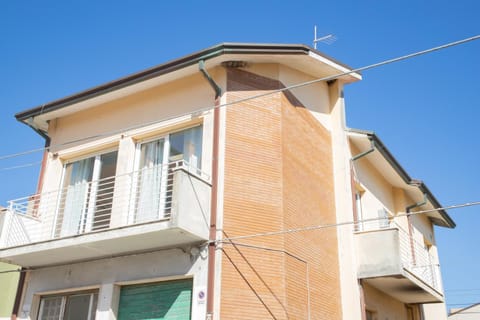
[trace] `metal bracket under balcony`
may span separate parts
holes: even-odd
[[[0,218],[0,260],[27,267],[34,267],[101,258],[139,252],[145,252],[163,248],[190,245],[208,240],[209,231],[210,197],[211,187],[204,175],[181,161],[151,168],[140,171],[82,184],[52,192],[36,195],[10,202],[10,206]]]

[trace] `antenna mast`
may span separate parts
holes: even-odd
[[[336,36],[332,35],[334,34],[329,34],[318,38],[317,33],[317,25],[315,25],[314,28],[314,38],[313,43],[314,49],[317,49],[317,44],[318,42],[322,42],[327,44],[331,44],[332,43],[336,40]]]

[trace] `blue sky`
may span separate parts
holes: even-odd
[[[222,42],[312,43],[313,25],[318,24],[319,35],[333,33],[339,39],[331,45],[320,44],[318,49],[355,68],[460,39],[480,34],[480,2],[475,0],[461,1],[294,1],[211,1],[207,2],[185,1],[1,1],[0,9],[0,136],[5,137],[0,145],[0,156],[42,147],[43,141],[32,130],[16,122],[15,113]],[[480,200],[479,138],[478,129],[480,90],[479,40],[431,54],[364,72],[364,80],[346,88],[347,120],[349,127],[374,130],[413,178],[423,179],[442,204],[451,205]],[[458,226],[455,230],[436,229],[447,299],[450,306],[480,302],[479,251],[480,235],[480,206],[449,211]],[[8,167],[40,161],[39,153],[0,161],[0,204],[5,205],[6,200],[28,195],[35,190],[38,166],[12,170],[3,170]]]

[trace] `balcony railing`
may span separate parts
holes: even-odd
[[[396,224],[392,225],[399,230],[399,240],[400,244],[401,260],[405,269],[410,272],[418,278],[437,291],[442,292],[440,277],[440,268],[438,263],[434,257],[431,254],[425,244],[420,243],[408,234],[409,233]]]
[[[151,222],[168,221],[172,220],[172,213],[179,204],[174,195],[176,186],[177,172],[182,171],[206,185],[209,177],[197,169],[191,167],[184,161],[177,161],[165,165],[155,166],[127,174],[109,177],[95,181],[78,183],[59,190],[35,195],[10,201],[1,236],[0,248],[6,248],[75,236],[90,233]],[[193,188],[193,197],[198,195]],[[199,199],[189,199],[193,202]],[[200,208],[206,211],[208,208]]]
[[[382,276],[381,272],[385,272],[387,276],[391,274],[391,270],[397,270],[395,266],[398,262],[399,267],[403,269],[439,293],[442,293],[442,286],[440,278],[440,268],[437,260],[433,257],[424,243],[420,243],[412,237],[409,233],[396,223],[387,219],[382,219],[378,221],[371,221],[356,226],[357,234],[357,241],[361,241],[361,245],[362,251],[367,251],[366,247],[371,246],[375,246],[375,255],[371,251],[359,253],[361,256],[362,273],[366,274],[370,277],[375,277]]]

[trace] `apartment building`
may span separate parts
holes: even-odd
[[[20,307],[14,311],[20,319],[106,319],[386,319],[427,319],[432,312],[442,313],[443,294],[433,226],[454,227],[453,221],[441,210],[416,215],[414,211],[438,208],[439,204],[424,184],[410,178],[373,133],[347,129],[345,123],[343,86],[362,79],[352,69],[304,45],[244,44],[225,43],[20,113],[15,116],[45,138],[47,145],[36,194],[10,201],[0,236],[0,260],[23,266],[25,276],[17,292]],[[289,86],[316,79],[323,80],[287,90]]]
[[[440,266],[433,225],[450,228],[454,228],[455,224],[444,210],[433,210],[442,206],[423,182],[411,178],[394,158],[379,138],[372,132],[347,129],[351,167],[352,194],[354,199],[353,216],[359,222],[355,225],[354,238],[357,263],[357,276],[360,281],[367,319],[393,318],[403,314],[402,319],[446,319],[446,310],[441,279]],[[422,214],[415,213],[419,211],[427,211]]]

